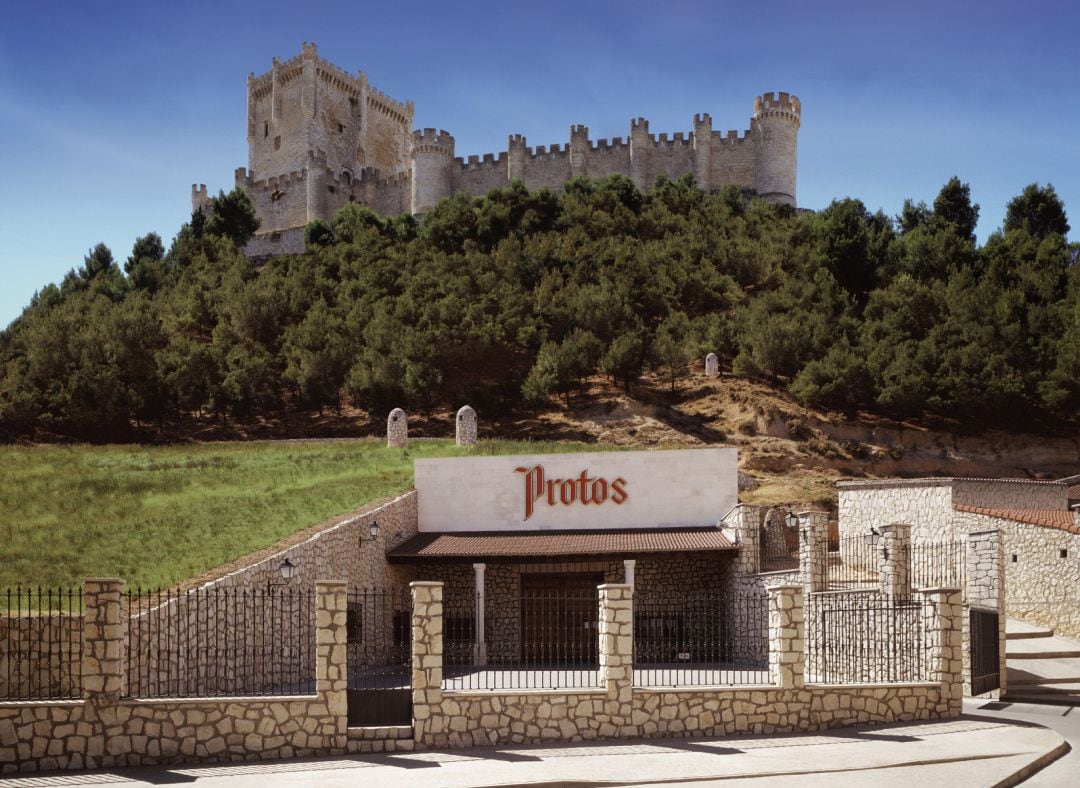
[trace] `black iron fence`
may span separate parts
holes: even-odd
[[[910,549],[911,561],[911,585],[913,589],[926,588],[964,588],[966,584],[966,542],[959,540],[912,544]]]
[[[0,611],[0,644],[4,645],[0,658],[0,700],[37,700],[78,698],[82,691],[82,647],[83,597],[81,589],[38,589],[8,588],[3,596],[4,611]]]
[[[799,569],[799,532],[797,527],[791,527],[782,518],[764,524],[759,530],[760,572],[766,572]]]
[[[315,691],[315,598],[313,590],[283,585],[264,589],[215,587],[186,591],[132,591],[127,594],[128,613],[127,694],[132,697],[197,697],[208,696],[309,694]]]
[[[712,686],[768,683],[768,609],[766,595],[744,595],[714,592],[676,594],[637,594],[634,601],[634,681],[637,686]]]
[[[829,552],[827,558],[827,586],[829,590],[839,590],[877,587],[880,583],[881,548],[862,535],[842,536],[837,541],[839,550]]]
[[[349,591],[347,597],[347,637],[348,721],[351,726],[407,724],[411,721],[411,635],[412,597],[409,588],[396,589],[366,589]]]
[[[599,665],[598,594],[596,589],[571,588],[523,589],[484,596],[448,589],[444,596],[443,642],[444,650],[443,686],[447,689],[474,689],[591,688],[599,685]]]
[[[810,594],[806,599],[806,681],[827,684],[908,682],[927,680],[925,604],[922,596],[890,597],[875,591]]]

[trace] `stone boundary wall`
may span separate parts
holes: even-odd
[[[78,672],[82,654],[83,617],[81,613],[57,612],[32,616],[24,611],[18,618],[0,614],[0,693],[0,699],[14,697],[64,698],[81,696],[81,678]]]
[[[85,585],[85,619],[83,649],[83,699],[77,702],[0,702],[0,773],[91,768],[201,760],[226,761],[342,754],[347,750],[346,708],[346,588],[343,582],[321,583],[317,586],[316,693],[310,696],[207,698],[148,700],[122,698],[127,641],[122,580],[88,580]]]
[[[443,691],[443,684],[442,582],[413,582],[413,677],[414,739],[417,747],[460,747],[642,737],[779,733],[817,730],[855,724],[950,718],[960,715],[962,695],[960,625],[962,607],[957,590],[931,591],[927,609],[928,664],[933,681],[882,685],[813,685],[804,683],[804,628],[801,586],[770,588],[770,686],[687,689],[646,689],[633,687],[631,654],[633,641],[632,588],[621,583],[600,586],[600,626],[599,637],[601,689],[569,691]]]
[[[1022,619],[1034,624],[1053,628],[1057,634],[1080,638],[1080,535],[1053,528],[968,512],[953,512],[953,519],[957,530],[970,533],[994,529],[1001,531],[1003,560],[1005,571],[1004,615]]]

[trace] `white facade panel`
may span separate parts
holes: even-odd
[[[417,459],[414,465],[419,511],[420,532],[507,531],[667,528],[715,525],[737,502],[737,450],[733,448]]]

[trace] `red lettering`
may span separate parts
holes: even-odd
[[[544,470],[542,466],[538,465],[531,468],[519,467],[514,471],[525,474],[525,520],[528,520],[534,512],[534,506],[536,501],[541,497],[544,484]]]
[[[618,505],[624,503],[628,498],[628,494],[625,489],[626,481],[624,478],[620,477],[614,480],[611,485],[612,491],[612,502]]]
[[[592,490],[593,500],[598,504],[604,503],[608,497],[608,485],[606,479],[600,478],[592,482]]]
[[[515,467],[515,472],[523,474],[525,501],[525,520],[530,519],[535,512],[536,503],[545,497],[548,506],[554,506],[558,503],[567,506],[579,501],[584,505],[594,504],[601,505],[610,499],[617,506],[628,500],[627,481],[620,476],[610,483],[605,479],[589,477],[587,470],[583,470],[577,477],[569,479],[547,479],[543,466],[536,465],[529,468],[523,467]]]

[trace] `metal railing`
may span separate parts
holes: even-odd
[[[827,589],[832,590],[839,590],[877,587],[880,583],[881,548],[868,542],[863,535],[842,536],[838,541],[839,550],[827,553]]]
[[[3,596],[4,610],[0,612],[0,644],[4,645],[0,658],[0,700],[38,700],[78,698],[82,692],[82,647],[83,595],[81,589],[38,589],[8,588]]]
[[[484,597],[450,590],[444,594],[443,642],[444,652],[443,689],[540,689],[593,688],[599,686],[599,605],[597,592],[586,593],[579,588],[523,590]],[[479,605],[484,603],[484,637],[480,637]]]
[[[658,594],[643,593],[634,597],[634,683],[639,686],[718,686],[768,683],[768,608],[766,595],[744,595],[712,592]]]
[[[806,600],[806,682],[832,684],[909,682],[927,680],[925,602],[921,595],[909,597],[890,597],[875,591],[810,594]]]
[[[912,544],[910,549],[911,561],[911,584],[913,589],[926,588],[964,588],[966,584],[966,542],[961,540]]]
[[[315,691],[315,593],[309,588],[272,586],[265,589],[216,587],[185,591],[132,591],[127,594],[128,616],[127,695],[131,697],[182,697],[308,694]]]
[[[799,533],[798,528],[790,527],[781,519],[762,525],[759,530],[760,572],[767,572],[799,569]]]

